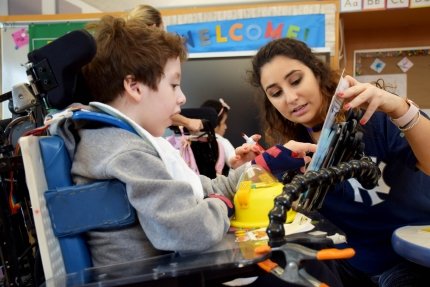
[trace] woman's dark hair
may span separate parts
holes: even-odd
[[[261,85],[261,70],[264,65],[268,63],[276,56],[283,56],[300,61],[312,71],[318,81],[322,96],[321,117],[321,121],[324,120],[339,78],[338,74],[330,69],[330,67],[317,57],[305,43],[298,40],[287,38],[282,38],[270,42],[261,48],[253,58],[252,63],[252,71],[248,72],[250,83],[261,91],[262,99],[262,116],[265,139],[269,144],[284,142],[291,139],[298,140],[303,140],[304,133],[307,133],[305,127],[290,121],[282,116],[273,106],[268,99]]]

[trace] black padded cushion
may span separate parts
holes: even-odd
[[[87,31],[82,29],[69,32],[41,48],[34,50],[28,54],[28,60],[33,64],[34,68],[31,72],[39,92],[45,94],[46,100],[50,108],[63,109],[73,103],[80,103],[87,104],[91,99],[89,92],[82,75],[81,68],[92,60],[96,52],[96,45],[93,36]]]

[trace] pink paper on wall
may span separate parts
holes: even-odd
[[[23,46],[28,44],[29,42],[29,36],[28,31],[24,28],[22,28],[16,31],[17,32],[12,33],[12,35],[15,45],[15,49],[18,49]]]

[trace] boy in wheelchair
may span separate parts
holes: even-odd
[[[102,266],[156,256],[167,251],[190,252],[202,251],[220,242],[230,225],[228,220],[233,211],[231,200],[243,168],[239,168],[226,177],[219,177],[212,180],[203,176],[197,176],[186,164],[176,151],[162,136],[165,130],[171,123],[171,116],[180,113],[180,106],[186,102],[180,87],[181,73],[181,62],[186,59],[186,50],[181,37],[156,29],[147,28],[133,21],[105,15],[99,23],[94,24],[97,52],[92,61],[82,69],[94,101],[89,104],[89,109],[111,115],[129,124],[135,132],[113,127],[106,127],[71,131],[66,120],[51,126],[50,133],[61,135],[69,149],[73,159],[72,172],[74,183],[79,184],[108,179],[117,179],[126,185],[128,199],[136,211],[138,220],[134,225],[115,230],[88,232],[88,243],[90,247],[94,266]],[[245,163],[255,158],[255,147],[246,145],[237,150],[236,162]],[[309,144],[294,143],[295,152],[299,153],[309,149]],[[297,168],[303,166],[306,161],[294,159]]]

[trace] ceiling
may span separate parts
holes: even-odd
[[[140,4],[149,4],[150,1],[134,0],[121,0],[123,1],[113,0],[109,1],[103,0],[82,0],[79,2],[83,2],[90,6],[91,6],[101,12],[109,12],[124,11],[129,10],[136,6]],[[71,3],[78,6],[78,5],[77,1],[68,1]]]
[[[64,0],[72,4],[79,7],[89,6],[101,12],[117,12],[129,10],[140,4],[145,4],[153,6],[156,8],[171,8],[186,7],[209,6],[225,5],[240,4],[247,4],[267,2],[275,2],[279,1],[286,2],[293,2],[304,1],[302,0],[143,0],[145,1],[139,0]]]

